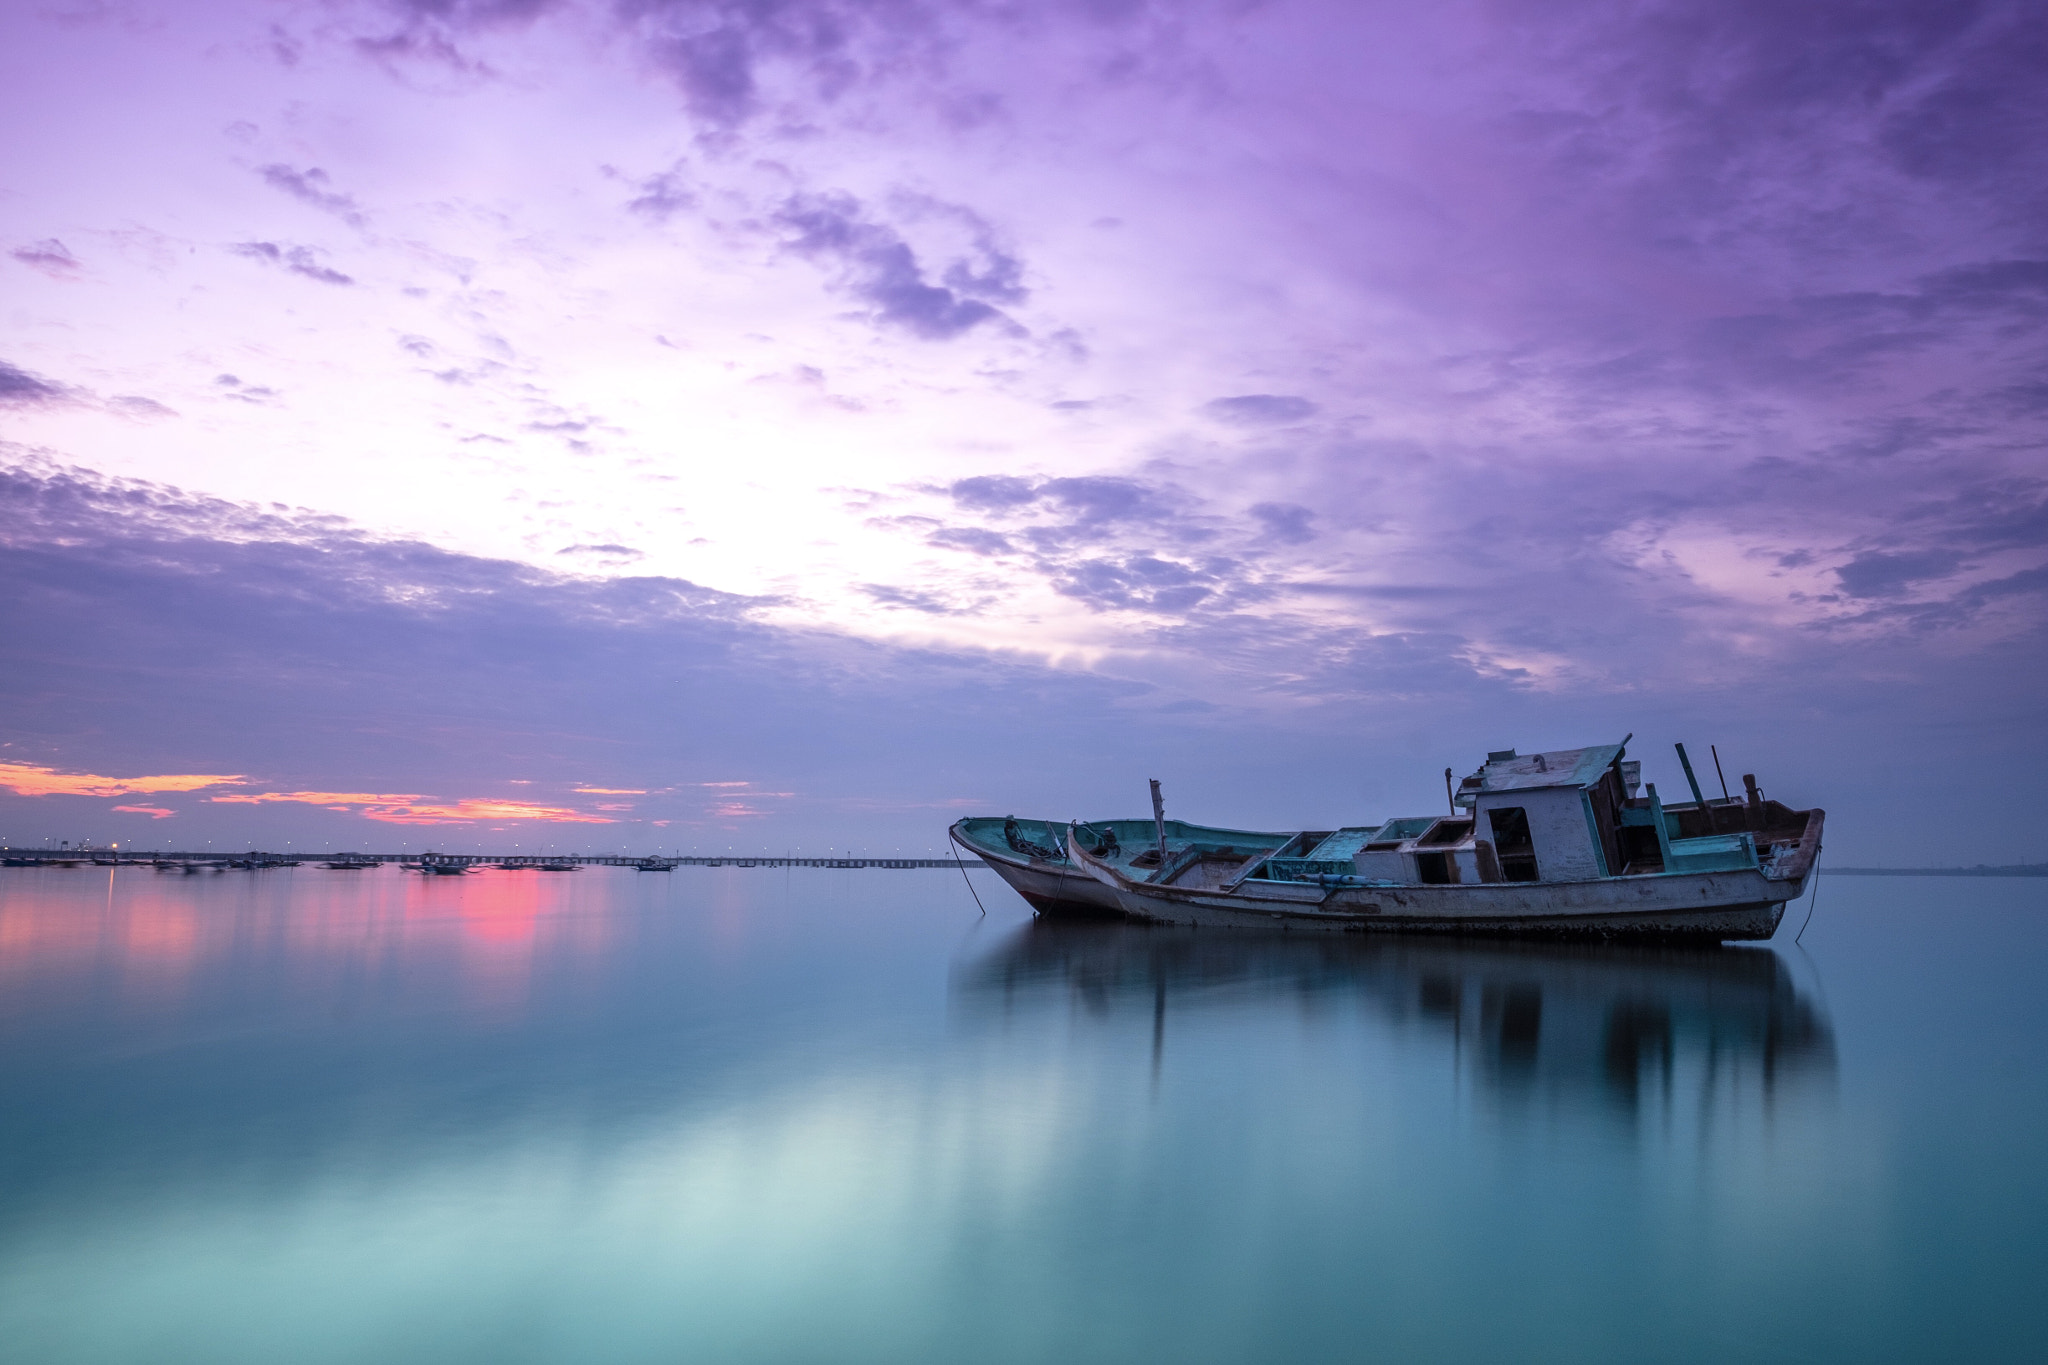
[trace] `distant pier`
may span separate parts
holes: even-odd
[[[7,850],[0,850],[0,861],[9,866],[110,866],[195,865],[260,870],[309,864],[371,864],[431,865],[444,868],[496,867],[511,870],[597,866],[628,867],[645,871],[664,871],[683,866],[756,868],[899,869],[948,868],[985,865],[979,857],[927,858],[844,856],[812,857],[732,854],[697,856],[538,854],[382,853],[166,852],[89,849],[61,850]]]

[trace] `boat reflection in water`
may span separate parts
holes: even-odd
[[[1440,1041],[1459,1075],[1506,1108],[1549,1105],[1634,1117],[1652,1103],[1668,1116],[1681,1095],[1705,1122],[1723,1105],[1769,1107],[1789,1090],[1831,1090],[1837,1055],[1825,1012],[1776,953],[1755,948],[1609,945],[1362,936],[1257,935],[1038,919],[960,973],[955,994],[970,1013],[1011,1019],[1049,1007],[1104,1021],[1150,1012],[1155,1076],[1177,1022],[1210,1024],[1209,1016],[1295,1004],[1324,1018],[1348,1002],[1406,1042]]]

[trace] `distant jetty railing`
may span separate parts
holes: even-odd
[[[183,852],[79,848],[59,850],[0,850],[0,863],[9,866],[38,866],[195,864],[260,869],[334,863],[362,865],[393,863],[405,865],[431,864],[446,867],[496,867],[512,869],[583,866],[614,866],[661,872],[681,866],[756,868],[905,869],[986,866],[978,857],[915,858],[838,855],[820,857],[736,854],[675,856],[615,854],[555,854],[367,853]]]

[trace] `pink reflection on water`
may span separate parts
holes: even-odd
[[[459,878],[427,878],[392,867],[350,873],[316,869],[210,872],[187,875],[124,866],[118,869],[9,869],[0,876],[0,1017],[26,1009],[31,998],[73,995],[143,1013],[172,1008],[204,977],[267,957],[309,1010],[322,1001],[345,1013],[343,998],[362,995],[364,980],[430,977],[447,990],[447,1003],[484,1023],[515,1016],[529,1001],[538,961],[596,956],[607,944],[609,917],[591,912],[615,890],[605,873],[478,872]]]

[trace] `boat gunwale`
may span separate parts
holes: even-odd
[[[1621,919],[1735,911],[1786,902],[1801,893],[1806,868],[1784,877],[1774,877],[1759,868],[1643,873],[1544,882],[1388,883],[1381,885],[1341,886],[1276,882],[1257,888],[1263,894],[1285,887],[1311,896],[1248,894],[1240,883],[1223,887],[1181,886],[1134,880],[1115,864],[1092,856],[1074,840],[1070,826],[1067,853],[1074,864],[1118,892],[1208,908],[1230,914],[1298,916],[1323,920],[1365,921],[1395,927],[1426,926],[1541,925],[1548,922],[1582,919]],[[1462,910],[1389,913],[1369,898],[1375,893],[1422,894],[1431,900],[1457,894],[1461,900],[1476,892],[1482,898],[1528,895],[1534,888],[1589,888],[1630,884],[1646,891],[1656,885],[1678,890],[1691,884],[1730,878],[1755,878],[1764,894],[1732,904],[1599,908],[1573,905],[1547,909],[1481,907]],[[1794,859],[1818,844],[1821,811],[1815,807]],[[1787,895],[1771,894],[1773,886],[1793,883]],[[1332,896],[1347,896],[1339,905],[1329,905]]]

